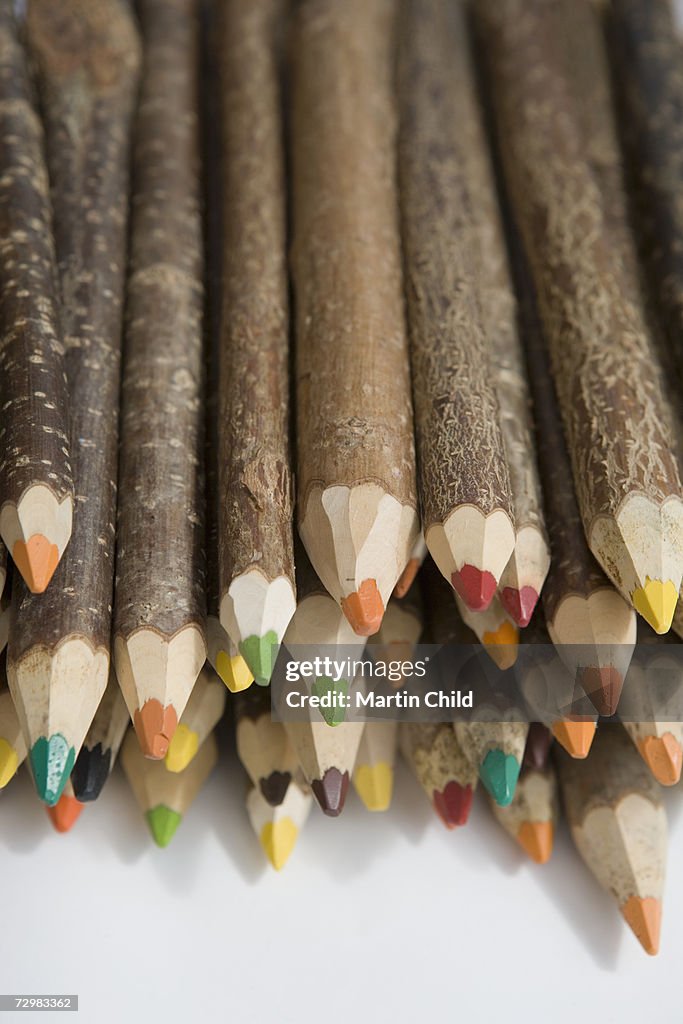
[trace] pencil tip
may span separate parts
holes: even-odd
[[[239,642],[239,650],[255,681],[258,685],[265,686],[270,682],[280,644],[275,630],[270,630],[262,636],[252,635]]]
[[[368,811],[377,812],[387,811],[391,803],[393,792],[393,767],[384,761],[374,764],[364,764],[356,768],[353,777],[354,786],[362,802]]]
[[[640,753],[656,780],[661,784],[667,786],[674,785],[680,781],[683,756],[683,751],[680,744],[671,733],[667,732],[661,737],[649,736],[640,741],[639,746]]]
[[[170,772],[177,773],[183,771],[193,759],[199,747],[199,738],[197,733],[180,722],[172,736],[165,757],[165,766]]]
[[[507,755],[501,750],[497,748],[489,751],[481,765],[479,771],[480,777],[486,789],[499,806],[508,806],[513,799],[521,765],[513,755]]]
[[[101,743],[97,743],[93,748],[83,747],[80,751],[71,774],[71,779],[75,796],[80,803],[94,801],[99,796],[109,776],[111,761],[111,750],[103,750]]]
[[[578,720],[564,719],[553,723],[552,732],[556,739],[572,758],[583,759],[588,755],[596,733],[597,723],[591,720]]]
[[[291,772],[273,771],[270,775],[260,780],[259,787],[262,794],[267,803],[273,807],[278,807],[283,803],[292,780]]]
[[[548,728],[540,723],[532,722],[529,727],[523,758],[523,766],[540,771],[544,769],[547,763],[552,740],[552,733]]]
[[[216,659],[216,671],[229,690],[233,693],[240,692],[248,688],[254,682],[254,677],[245,660],[241,655],[230,656],[227,652],[220,650]]]
[[[399,598],[403,598],[409,591],[414,581],[421,564],[419,559],[415,558],[411,558],[404,569],[394,589],[394,595]]]
[[[485,631],[482,636],[482,642],[488,654],[500,670],[505,671],[513,666],[517,660],[519,635],[516,627],[513,623],[506,620],[496,631]]]
[[[660,901],[652,897],[642,898],[633,896],[622,906],[621,911],[627,923],[646,952],[650,955],[656,955],[659,950],[662,908]]]
[[[524,586],[519,589],[504,586],[500,594],[501,603],[511,617],[518,626],[524,628],[529,624],[539,598],[538,592],[532,586]]]
[[[465,825],[468,820],[473,799],[473,791],[470,785],[463,786],[455,781],[449,781],[443,791],[433,790],[433,805],[436,812],[446,827],[450,829]]]
[[[516,835],[519,843],[530,858],[537,864],[544,864],[548,862],[551,856],[553,848],[554,831],[552,822],[538,822],[524,821]]]
[[[12,550],[13,561],[31,592],[39,594],[45,591],[59,562],[59,548],[42,534],[33,534],[27,541],[17,540],[14,544]]]
[[[663,581],[646,577],[645,586],[636,589],[633,593],[631,599],[635,609],[650,625],[656,633],[661,634],[669,631],[678,599],[678,590],[672,580]]]
[[[337,817],[343,809],[348,788],[349,776],[347,771],[342,773],[336,768],[330,768],[324,774],[322,779],[315,779],[311,785],[312,790],[320,807],[327,816]]]
[[[176,711],[172,705],[165,707],[156,699],[149,699],[140,709],[136,709],[133,720],[135,729],[143,754],[147,757],[158,760],[164,758],[178,723]]]
[[[605,665],[600,667],[585,667],[580,674],[579,681],[582,688],[599,714],[610,718],[616,712],[623,686],[623,675],[613,665]]]
[[[61,734],[55,734],[49,738],[41,737],[35,742],[30,752],[30,760],[36,789],[41,800],[51,806],[56,804],[61,795],[75,762],[75,751]]]
[[[357,590],[341,600],[341,607],[349,623],[357,635],[368,636],[375,634],[380,628],[384,612],[384,605],[375,579],[368,579],[363,581]]]
[[[471,611],[484,611],[489,607],[497,589],[497,582],[492,573],[480,569],[470,564],[465,564],[460,570],[453,573],[451,577],[452,586]]]
[[[12,745],[4,738],[0,738],[0,790],[8,784],[15,774],[18,768],[18,756],[16,751]]]
[[[261,845],[269,861],[275,870],[280,871],[286,864],[295,846],[298,836],[298,830],[291,818],[284,818],[278,821],[265,823],[259,838]]]
[[[60,833],[66,833],[72,828],[83,810],[83,804],[73,796],[63,794],[54,806],[46,807],[46,811],[56,831]]]
[[[164,848],[169,845],[182,819],[181,814],[161,804],[148,811],[146,816],[151,833],[155,842],[159,847]]]

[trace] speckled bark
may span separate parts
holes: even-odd
[[[200,193],[199,98],[199,21],[197,0],[142,0],[139,6],[145,53],[133,159],[132,243],[123,385],[116,587],[114,633],[127,638],[141,626],[153,627],[168,638],[190,623],[204,630],[206,591],[203,544],[203,432],[201,394],[203,379],[202,325],[203,269]]]
[[[460,6],[433,0],[405,0],[401,22],[398,74],[400,124],[399,141],[399,170],[404,247],[423,530],[445,521],[456,507],[471,503],[485,515],[500,507],[514,518],[507,465],[499,423],[498,404],[490,367],[487,331],[481,304],[484,297],[476,254],[479,244],[478,217],[468,175],[467,147],[476,143],[478,125],[470,124],[478,113],[473,98],[467,39]]]
[[[81,635],[95,648],[109,649],[112,599],[117,470],[117,435],[122,311],[125,267],[130,125],[138,81],[139,41],[128,7],[122,0],[65,0],[57,6],[49,0],[30,0],[27,38],[36,67],[45,119],[48,158],[52,189],[57,258],[64,304],[63,321],[71,412],[72,452],[76,497],[73,534],[46,593],[35,597],[15,578],[18,617],[10,655],[17,659],[37,642],[52,648],[68,635]]]
[[[219,391],[219,544],[221,595],[226,593],[234,577],[256,567],[270,580],[283,575],[294,583],[293,536],[293,491],[289,440],[288,291],[286,257],[286,207],[280,62],[284,7],[284,0],[230,0],[220,5],[217,40],[220,50],[223,222],[223,261]]]
[[[301,520],[312,484],[347,485],[373,480],[403,504],[416,505],[412,408],[403,302],[394,153],[396,120],[392,95],[392,48],[396,5],[390,0],[301,0],[296,9],[292,51],[292,139],[294,222],[293,262],[297,323],[298,499]]]
[[[651,344],[633,284],[615,250],[619,245],[610,228],[610,212],[605,206],[600,176],[595,174],[586,151],[585,126],[563,56],[560,5],[549,0],[483,0],[477,5],[491,71],[503,156],[516,212],[527,248],[546,330],[554,376],[571,454],[575,484],[584,526],[589,533],[597,515],[616,516],[623,498],[637,491],[658,502],[681,489],[672,449],[672,436]]]
[[[0,502],[17,504],[28,486],[40,482],[50,487],[58,501],[74,491],[69,450],[68,402],[58,296],[48,177],[45,162],[43,129],[33,101],[23,49],[19,41],[10,2],[4,2],[0,9],[0,180],[0,400],[2,411],[0,427]]]

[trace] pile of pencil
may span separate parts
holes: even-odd
[[[248,817],[275,868],[286,862],[314,799],[332,817],[343,809],[350,778],[369,810],[387,810],[399,746],[445,825],[464,825],[480,778],[501,824],[538,863],[550,857],[560,795],[576,847],[648,952],[658,950],[667,825],[659,787],[679,782],[683,760],[683,724],[658,721],[644,706],[623,725],[598,721],[645,691],[631,660],[636,641],[659,645],[663,672],[683,631],[683,422],[683,50],[668,0],[32,0],[24,5],[0,3],[0,518],[2,594],[0,642],[7,650],[0,692],[0,786],[8,783],[24,759],[56,827],[63,832],[101,791],[118,755],[157,844],[166,845],[217,760],[216,728],[228,706],[249,785]],[[335,646],[387,660],[409,656],[423,631],[436,644],[480,642],[503,671],[513,665],[519,642],[554,642],[583,711],[529,726],[493,704],[463,723],[355,722],[319,716],[283,724],[272,720],[269,687],[280,645]],[[521,686],[531,718],[544,668],[540,655]]]

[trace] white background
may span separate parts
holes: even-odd
[[[353,792],[340,819],[327,819],[314,807],[290,862],[279,875],[266,862],[244,812],[244,774],[232,755],[224,752],[219,765],[166,851],[155,848],[118,767],[99,801],[86,808],[70,835],[54,834],[24,769],[0,798],[0,992],[78,993],[81,1014],[56,1019],[117,1024],[230,1021],[239,1024],[351,1024],[443,1021],[574,1024],[577,1020],[642,1024],[644,1018],[682,1020],[681,962],[683,958],[683,835],[680,788],[667,792],[671,838],[661,954],[648,958],[626,927],[610,897],[595,884],[563,832],[549,865],[531,865],[495,822],[480,792],[468,826],[450,833],[441,825],[414,779],[401,764],[392,810],[381,816],[366,812]],[[34,1015],[1,1014],[0,1021],[37,1019]]]

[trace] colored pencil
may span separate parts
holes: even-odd
[[[75,763],[70,779],[75,798],[82,803],[97,800],[112,771],[127,728],[130,723],[130,716],[112,666],[111,667],[106,690],[91,724]]]
[[[387,811],[392,801],[394,778],[394,767],[398,738],[398,721],[386,721],[366,722],[361,738],[356,757],[352,780],[357,793],[367,810],[375,812]]]
[[[525,241],[545,325],[559,403],[568,440],[579,507],[590,548],[616,587],[660,634],[669,630],[683,573],[683,501],[672,441],[672,427],[652,339],[648,333],[639,288],[619,247],[620,234],[614,230],[615,197],[605,198],[603,178],[594,172],[590,158],[591,145],[609,146],[609,138],[593,138],[591,121],[572,85],[572,56],[563,44],[567,10],[589,0],[567,0],[551,5],[539,0],[516,0],[503,4],[485,0],[477,6],[489,63],[502,153],[515,213]]]
[[[48,585],[72,532],[74,491],[68,430],[69,413],[48,176],[45,164],[43,127],[35,106],[26,61],[11,3],[4,3],[0,15],[0,134],[3,144],[0,166],[0,305],[0,396],[3,414],[0,430],[0,534],[30,591],[41,594]],[[47,7],[45,2],[35,4],[39,10]]]
[[[129,730],[122,746],[121,761],[124,771],[139,806],[144,815],[155,843],[162,848],[168,846],[177,829],[214,767],[217,759],[217,746],[214,733],[208,737],[197,754],[183,771],[177,773],[169,772],[162,761],[145,758],[133,731]]]
[[[490,356],[489,324],[484,320],[480,261],[474,255],[480,242],[466,148],[480,134],[467,123],[478,118],[463,12],[459,4],[444,4],[437,0],[409,0],[403,5],[398,62],[399,127],[399,171],[422,520],[425,541],[437,566],[470,609],[481,612],[489,606],[515,545],[513,501]]]
[[[226,699],[226,688],[211,668],[206,665],[201,670],[179,723],[171,741],[165,757],[165,763],[168,770],[175,772],[184,770],[196,754],[198,750],[220,720],[225,709]]]
[[[522,765],[522,769],[528,768],[541,771],[546,767],[552,745],[553,735],[547,727],[539,722],[530,722]]]
[[[276,807],[282,803],[292,782],[299,770],[297,757],[282,723],[271,718],[271,690],[264,688],[252,688],[235,697],[235,713],[237,752],[240,760],[252,783],[271,806]]]
[[[105,689],[109,668],[114,560],[121,328],[126,254],[129,142],[140,60],[139,41],[129,5],[119,0],[66,0],[58,5],[38,0],[28,10],[27,35],[42,102],[52,194],[57,261],[64,304],[62,310],[71,415],[71,454],[78,509],[70,540],[45,594],[33,597],[16,575],[13,581],[15,621],[8,652],[8,679],[30,753],[31,768],[39,796],[51,806],[58,800]]]
[[[392,661],[410,661],[413,657],[415,647],[419,640],[422,632],[423,618],[420,588],[417,586],[410,588],[406,596],[400,599],[394,594],[389,602],[379,630],[368,641],[365,652],[377,663],[381,662],[387,664]]]
[[[467,823],[478,778],[476,767],[465,754],[450,723],[432,723],[408,721],[401,721],[399,728],[399,739],[401,751],[410,768],[427,795],[437,815],[449,830]]]
[[[486,610],[474,612],[469,609],[464,601],[456,593],[456,601],[458,612],[467,626],[475,635],[495,664],[503,671],[514,665],[518,655],[519,633],[518,628],[499,598],[495,596]]]
[[[403,308],[400,243],[394,163],[395,127],[392,68],[396,5],[390,0],[308,0],[296,5],[292,43],[292,139],[293,231],[292,267],[297,316],[298,509],[300,534],[318,575],[361,636],[377,632],[390,594],[409,560],[418,533],[411,391]]]
[[[659,787],[622,729],[614,724],[601,727],[588,759],[582,761],[572,759],[558,749],[556,761],[564,808],[575,845],[587,866],[600,884],[614,896],[625,919],[647,953],[655,955],[659,948],[663,886],[666,862],[667,822]]]
[[[275,870],[280,871],[287,863],[311,809],[312,799],[310,790],[299,774],[288,786],[282,802],[274,806],[267,801],[257,786],[250,789],[246,799],[246,807],[251,825],[267,858]]]
[[[544,864],[551,858],[559,811],[556,774],[551,764],[542,770],[523,768],[518,781],[513,800],[508,806],[502,807],[489,797],[489,804],[497,821],[535,863]]]
[[[4,788],[14,776],[27,755],[27,748],[13,701],[9,690],[4,687],[0,690],[0,789]]]
[[[293,542],[293,485],[290,465],[288,359],[289,318],[286,249],[286,200],[279,41],[282,35],[284,0],[230,0],[220,6],[219,26],[222,153],[222,308],[219,356],[218,544],[221,623],[235,642],[259,685],[269,682],[281,640],[296,607]]]
[[[427,547],[422,533],[420,531],[411,551],[409,560],[394,588],[394,596],[400,599],[406,596],[411,588],[417,574],[427,554]]]
[[[456,721],[452,724],[458,741],[466,757],[479,768],[479,776],[486,790],[500,806],[508,806],[513,798],[522,763],[529,725],[523,718],[520,709],[506,706],[492,699],[487,700],[479,698],[468,722]]]
[[[75,796],[71,780],[67,780],[61,795],[59,799],[55,805],[45,807],[46,812],[53,826],[58,833],[64,833],[69,832],[80,816],[84,806]]]
[[[163,759],[206,656],[206,586],[203,544],[202,405],[203,352],[202,347],[203,260],[202,251],[199,127],[199,6],[197,0],[142,0],[138,7],[145,50],[133,156],[131,256],[122,396],[121,450],[113,640],[116,671],[144,754]]]

